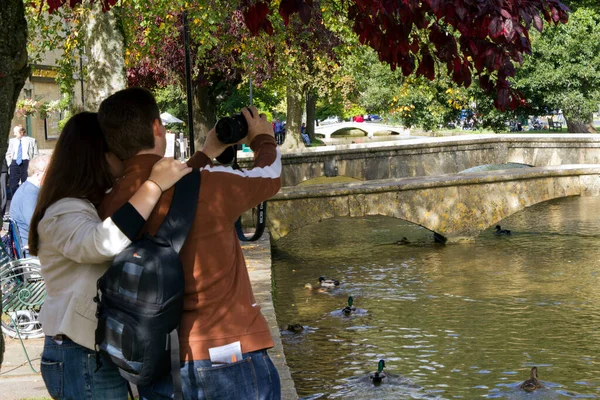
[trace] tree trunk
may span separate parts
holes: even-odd
[[[306,131],[312,141],[315,140],[315,122],[316,106],[317,96],[314,90],[309,90],[307,94],[306,105]]]
[[[5,0],[0,7],[0,22],[3,28],[0,32],[0,154],[4,155],[6,152],[11,122],[19,95],[29,73],[27,49],[27,25],[25,14],[24,4],[22,0]],[[0,368],[2,363],[5,348],[4,337],[0,333]],[[2,311],[0,301],[0,316]],[[0,300],[2,295],[0,287]]]
[[[27,63],[27,26],[24,7],[22,0],[7,0],[0,9],[0,18],[3,28],[0,34],[0,154],[4,155],[7,148],[7,142],[10,132],[10,126],[20,92],[29,73],[29,67]],[[2,364],[5,347],[4,337],[0,332],[0,369]],[[0,316],[2,313],[2,306],[0,301]],[[0,287],[0,300],[2,295]]]
[[[596,131],[592,123],[593,119],[593,116],[590,116],[587,121],[576,120],[576,119],[565,118],[567,125],[567,133],[595,133]]]
[[[114,8],[103,14],[100,2],[95,2],[88,19],[85,24],[85,45],[88,59],[87,72],[87,84],[85,90],[85,102],[84,109],[92,111],[97,111],[101,101],[117,91],[126,88],[126,74],[124,54],[124,39],[119,17]]]
[[[193,110],[194,132],[194,142],[195,150],[198,151],[202,149],[208,132],[215,126],[217,120],[216,113],[216,104],[211,95],[210,87],[205,85],[197,84],[193,88]]]
[[[287,93],[287,110],[286,133],[285,140],[280,149],[285,152],[294,152],[304,147],[301,143],[300,132],[301,122],[304,103],[304,97],[302,88],[298,85],[288,82]]]

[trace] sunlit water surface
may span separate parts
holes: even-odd
[[[273,257],[274,296],[278,321],[283,325],[301,323],[307,328],[301,333],[284,333],[282,337],[286,356],[299,395],[304,398],[400,399],[425,398],[495,398],[528,399],[600,397],[600,198],[569,198],[537,205],[501,221],[502,227],[513,231],[511,236],[496,236],[489,229],[472,242],[444,245],[433,244],[431,232],[400,220],[384,217],[328,220],[302,229],[274,244]],[[518,389],[519,383],[528,378],[531,366],[537,366],[544,388],[528,395]],[[324,294],[304,289],[306,283],[316,284],[320,275],[341,280],[340,288]],[[385,359],[388,377],[380,387],[373,387],[367,375],[376,370],[378,359]],[[365,316],[344,317],[334,312],[345,306],[349,295],[353,296],[355,306],[368,310]],[[394,243],[406,236],[411,243],[405,246]]]

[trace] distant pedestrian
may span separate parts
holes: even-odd
[[[36,140],[33,138],[25,135],[26,131],[24,127],[20,125],[16,125],[13,129],[14,138],[10,139],[8,149],[6,155],[6,161],[9,168],[9,185],[12,197],[21,183],[27,180],[27,173],[29,161],[35,156],[38,155],[38,149]]]
[[[45,171],[50,161],[50,156],[43,154],[33,158],[29,164],[28,173],[28,179],[21,184],[13,196],[10,207],[10,215],[17,225],[21,242],[21,247],[28,246],[28,239],[31,219],[35,209],[40,188],[42,184]]]
[[[301,125],[301,137],[304,142],[306,146],[309,146],[311,142],[310,139],[309,135],[306,132],[306,124],[303,122]]]
[[[5,213],[7,202],[7,195],[8,173],[8,166],[5,158],[0,167],[0,216],[3,216]]]
[[[281,145],[284,141],[285,137],[285,125],[278,118],[275,123],[275,137],[277,144]]]

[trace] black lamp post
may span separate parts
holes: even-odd
[[[189,47],[189,41],[188,18],[187,11],[183,12],[184,34],[185,63],[186,77],[186,89],[187,95],[188,117],[189,140],[190,142],[190,155],[194,155],[195,151],[194,137],[193,114],[192,94],[191,67]]]
[[[81,91],[81,95],[82,107],[85,108],[84,89],[84,85],[83,66],[83,50],[80,55],[79,62],[80,60],[80,79]]]

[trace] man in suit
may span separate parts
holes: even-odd
[[[9,185],[12,197],[21,183],[27,180],[29,160],[38,154],[38,149],[36,140],[33,138],[25,135],[26,132],[24,126],[18,125],[13,128],[14,138],[10,139],[8,149],[6,155],[6,161],[9,168]]]

